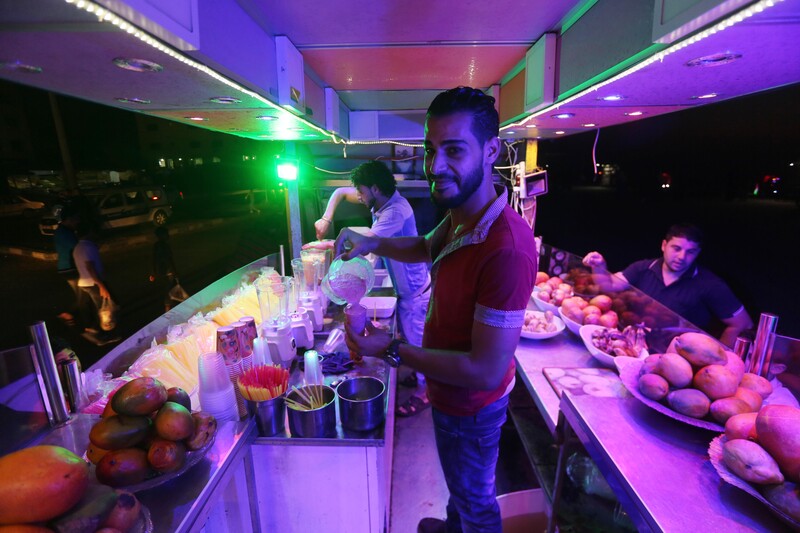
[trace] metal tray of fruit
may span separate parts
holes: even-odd
[[[140,517],[128,533],[152,533],[154,530],[154,523],[153,525],[151,514],[148,508],[143,505],[141,505]]]
[[[114,487],[134,493],[151,489],[168,482],[178,477],[200,462],[205,456],[214,443],[215,438],[213,437],[201,448],[194,451],[188,451],[183,465],[178,469],[172,472],[160,473],[152,471],[149,477],[139,483],[130,485]],[[95,465],[90,463],[90,474],[92,478],[96,478]],[[84,452],[83,458],[89,462]]]
[[[647,406],[669,417],[693,426],[713,431],[720,432],[724,431],[723,426],[711,421],[704,419],[699,419],[684,415],[673,410],[669,406],[653,400],[646,397],[641,394],[638,387],[640,369],[645,360],[626,357],[619,357],[613,360],[619,372],[620,378],[625,386],[632,395]]]
[[[800,522],[795,520],[773,504],[768,500],[750,483],[739,477],[728,468],[723,459],[723,445],[726,441],[726,436],[723,434],[716,437],[710,442],[708,452],[709,458],[715,470],[722,480],[727,483],[736,487],[754,497],[765,505],[777,516],[796,531],[800,531]]]

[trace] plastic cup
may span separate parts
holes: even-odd
[[[344,310],[346,327],[358,335],[363,335],[366,326],[367,314],[367,308],[360,304],[348,304]]]
[[[329,334],[327,339],[321,349],[322,353],[331,353],[335,352],[337,347],[344,341],[344,331],[340,328],[333,328]]]
[[[323,375],[321,367],[322,357],[319,353],[314,350],[307,350],[304,355],[304,376],[306,385],[323,385]]]
[[[217,352],[209,352],[201,355],[198,361],[198,380],[199,388],[201,393],[212,393],[222,391],[228,388],[230,381],[224,361],[223,356]]]

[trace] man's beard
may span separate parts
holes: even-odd
[[[436,197],[434,190],[434,179],[427,178],[431,186],[431,201],[438,207],[448,209],[457,208],[467,201],[480,186],[484,177],[482,165],[477,165],[474,169],[464,176],[460,184],[459,192],[454,196],[448,198]],[[440,175],[454,183],[458,183],[452,175]]]

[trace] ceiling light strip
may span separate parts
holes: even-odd
[[[256,93],[234,82],[208,67],[189,58],[158,40],[154,38],[143,30],[135,26],[102,6],[88,0],[65,0],[65,2],[94,15],[101,21],[109,22],[130,34],[159,51],[187,65],[230,87],[273,108],[286,112],[278,105]],[[337,136],[296,115],[290,115],[294,118],[302,122],[309,127],[336,142]]]
[[[562,101],[556,103],[528,116],[519,122],[508,124],[499,129],[504,130],[524,125],[529,121],[544,114],[550,113],[569,103],[590,93],[595,92],[605,86],[620,80],[656,62],[661,62],[667,56],[685,48],[743,21],[758,13],[783,1],[784,0],[760,0],[760,1],[730,16],[707,29],[697,33],[659,52],[619,74],[584,90]]]

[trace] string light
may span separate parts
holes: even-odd
[[[545,108],[533,114],[518,122],[509,124],[500,128],[501,131],[523,125],[535,118],[557,110],[562,106],[620,80],[656,62],[662,62],[665,57],[700,41],[749,18],[754,15],[763,11],[784,0],[761,0],[755,4],[721,21],[714,25],[655,54],[649,58],[618,74],[604,81],[594,85],[572,96]]]

